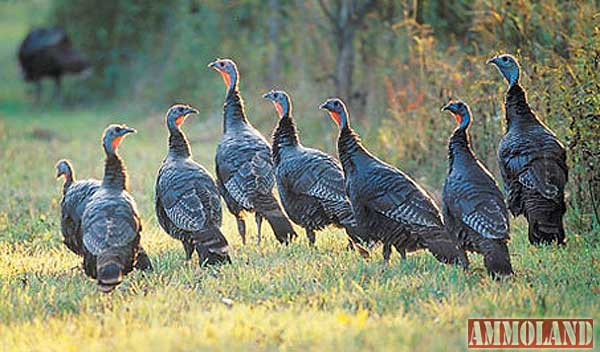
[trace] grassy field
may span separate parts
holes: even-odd
[[[330,230],[317,234],[317,248],[310,248],[304,236],[288,247],[279,246],[266,225],[264,243],[258,248],[254,243],[256,228],[249,221],[250,244],[242,247],[233,217],[226,213],[223,231],[230,242],[233,263],[218,270],[198,268],[197,261],[184,262],[182,247],[159,228],[153,212],[153,192],[156,172],[166,151],[166,134],[162,113],[124,105],[62,108],[47,101],[38,107],[31,104],[17,75],[14,49],[27,28],[20,6],[0,5],[0,63],[3,67],[0,85],[0,272],[0,351],[151,350],[383,350],[453,351],[466,349],[466,319],[472,317],[600,317],[600,246],[595,236],[568,231],[568,244],[564,249],[531,247],[526,240],[526,225],[522,219],[514,221],[510,248],[516,277],[499,283],[487,278],[480,258],[472,255],[470,272],[439,264],[426,252],[415,253],[404,262],[395,254],[389,267],[383,267],[379,248],[369,261],[345,249],[346,241],[341,231]],[[153,274],[131,273],[112,295],[102,295],[80,269],[80,260],[62,245],[59,230],[59,203],[62,183],[54,179],[54,163],[61,158],[71,158],[79,178],[101,177],[103,156],[99,139],[103,128],[111,122],[126,122],[140,132],[124,141],[120,151],[129,169],[132,192],[137,200],[144,222],[143,243],[156,267]],[[209,106],[199,106],[202,114],[187,121],[185,131],[192,140],[195,159],[213,171],[213,158],[221,127],[221,101]],[[598,323],[595,328],[596,346],[600,337]],[[429,184],[430,188],[439,189],[441,185]],[[248,99],[248,106],[259,104]]]

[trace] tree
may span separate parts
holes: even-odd
[[[269,52],[269,59],[268,82],[272,85],[279,81],[280,61],[282,56],[281,53],[280,32],[279,34],[280,26],[281,9],[280,7],[279,0],[269,0],[270,13],[268,22]]]
[[[353,82],[352,78],[356,53],[355,52],[355,38],[357,30],[363,23],[367,15],[375,11],[380,0],[336,0],[330,5],[326,4],[324,0],[318,0],[319,5],[328,21],[330,25],[331,36],[336,43],[337,49],[336,65],[334,74],[334,78],[336,89],[336,94],[343,99],[348,100],[352,105]]]

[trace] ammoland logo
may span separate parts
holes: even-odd
[[[578,348],[585,349],[593,349],[593,319],[468,319],[468,348],[493,348],[497,349],[506,348],[537,348],[570,349]]]

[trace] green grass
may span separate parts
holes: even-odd
[[[20,6],[10,3],[0,10],[0,63],[3,67],[4,82],[0,82],[0,272],[0,350],[116,350],[224,350],[235,349],[262,350],[466,350],[466,320],[470,317],[599,317],[600,246],[595,235],[570,232],[567,248],[531,248],[526,239],[526,225],[521,219],[514,221],[510,248],[516,277],[497,283],[485,275],[481,258],[471,255],[472,266],[469,272],[438,264],[427,252],[419,252],[402,261],[396,254],[388,267],[384,269],[379,248],[368,262],[345,249],[346,240],[340,230],[328,230],[318,234],[316,249],[310,248],[304,236],[288,247],[279,246],[265,225],[265,240],[260,248],[254,244],[256,229],[249,220],[250,245],[242,246],[232,216],[226,213],[223,230],[230,242],[233,264],[217,269],[200,269],[196,262],[184,262],[182,247],[158,227],[153,210],[153,193],[156,171],[166,151],[166,133],[161,112],[144,111],[143,107],[82,106],[62,109],[48,102],[38,107],[31,106],[18,79],[13,53],[14,47],[29,25],[18,19],[25,17]],[[140,132],[124,141],[121,150],[131,176],[131,187],[144,221],[143,242],[156,269],[152,274],[133,272],[113,294],[102,295],[80,269],[80,260],[62,245],[59,230],[59,207],[61,182],[54,179],[54,163],[61,158],[71,158],[79,178],[101,177],[103,156],[99,139],[103,128],[110,122],[126,122]],[[220,101],[205,107],[200,117],[188,120],[184,129],[192,140],[195,159],[213,170],[213,158],[220,129]],[[597,345],[600,331],[596,324],[595,333]],[[248,100],[250,107],[259,103]],[[439,185],[427,184],[435,190]]]

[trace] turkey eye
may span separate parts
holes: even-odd
[[[503,62],[507,62],[508,60],[508,58],[507,57],[503,57],[502,60]]]
[[[120,127],[116,127],[115,131],[118,133],[120,133],[122,130],[122,128]]]
[[[279,96],[278,92],[277,94],[276,92],[274,95],[275,98],[278,98]]]
[[[334,102],[334,106],[339,107],[340,103],[339,105],[339,102],[335,101],[337,102]]]
[[[223,64],[225,63],[221,62],[218,64],[222,67],[225,65]]]

